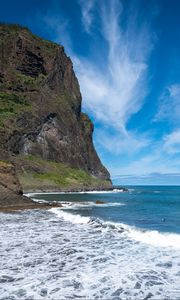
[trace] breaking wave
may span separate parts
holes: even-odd
[[[156,247],[171,247],[175,248],[180,249],[180,234],[168,233],[161,233],[157,231],[153,230],[144,230],[131,226],[121,223],[112,222],[108,221],[104,221],[97,218],[91,217],[86,217],[79,215],[81,214],[76,214],[70,213],[65,211],[60,208],[51,208],[50,211],[54,213],[60,218],[61,218],[66,221],[77,224],[87,224],[91,225],[100,226],[103,228],[108,228],[112,230],[115,230],[119,232],[122,232],[130,238],[138,242],[149,244]]]

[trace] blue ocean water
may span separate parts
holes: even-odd
[[[43,199],[50,201],[56,201],[78,203],[84,203],[85,205],[81,205],[74,207],[68,207],[69,212],[85,216],[99,218],[105,221],[110,221],[124,223],[128,225],[135,226],[139,228],[143,228],[149,230],[156,230],[163,232],[180,233],[180,186],[127,186],[129,192],[119,192],[97,193],[99,192],[76,194],[50,194],[36,195],[36,198]],[[98,201],[105,202],[106,205],[92,205]]]
[[[17,211],[12,213],[0,213],[0,299],[10,299],[14,300],[25,299],[35,300],[40,299],[58,300],[69,299],[138,300],[156,299],[180,300],[180,187],[144,186],[130,186],[128,193],[117,189],[111,192],[70,193],[72,194],[54,193],[30,194],[37,201],[60,201],[63,207],[54,207],[49,209]]]

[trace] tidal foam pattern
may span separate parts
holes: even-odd
[[[180,299],[180,252],[178,248],[156,246],[134,239],[127,229],[109,224],[104,224],[100,221],[73,215],[59,209],[53,209],[49,211],[37,210],[5,214],[1,213],[0,249],[0,299],[28,299],[108,299]]]

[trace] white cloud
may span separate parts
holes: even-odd
[[[149,155],[147,154],[142,157],[139,159],[127,162],[128,163],[124,166],[120,166],[119,164],[116,168],[116,166],[110,166],[109,170],[111,171],[112,177],[116,176],[119,174],[130,175],[128,174],[139,176],[143,175],[144,176],[151,173],[158,173],[156,172],[163,173],[174,173],[179,172],[180,162],[179,160],[174,161],[170,158],[167,157],[160,152],[156,151],[152,151]]]
[[[135,155],[132,159],[126,160],[125,164],[119,160],[118,164],[110,164],[109,169],[111,173],[113,178],[121,175],[118,174],[123,174],[123,176],[127,176],[130,174],[133,176],[143,177],[150,176],[147,174],[153,174],[154,182],[156,184],[155,176],[157,173],[164,174],[175,174],[179,173],[180,167],[180,130],[177,130],[166,136],[161,140],[155,143],[149,143],[148,151],[139,157]],[[134,145],[132,143],[132,148],[130,144],[129,146],[133,149]]]
[[[164,138],[164,145],[163,147],[166,152],[170,154],[173,154],[180,153],[180,129],[177,130],[171,133]]]
[[[158,122],[164,120],[168,120],[174,123],[175,122],[179,122],[180,114],[180,84],[174,84],[165,88],[165,90],[162,94],[159,101],[159,109],[153,120],[154,122]]]
[[[177,97],[178,96],[179,98],[180,92],[180,84],[173,84],[175,85],[171,85],[169,88],[169,92],[171,97]]]
[[[128,155],[133,155],[137,154],[138,151],[148,146],[150,142],[150,139],[144,135],[138,136],[134,133],[126,131],[124,132],[120,131],[115,133],[113,135],[109,133],[104,128],[103,130],[102,128],[97,130],[96,135],[96,140],[97,140],[99,145],[100,145],[110,153],[114,155],[117,155],[125,153]]]
[[[106,126],[113,127],[120,131],[114,140],[115,147],[127,151],[131,143],[135,145],[135,149],[139,149],[147,145],[147,141],[145,142],[144,137],[138,137],[135,133],[127,131],[127,124],[130,118],[142,108],[147,91],[147,72],[148,66],[147,62],[152,46],[150,42],[150,36],[146,27],[137,28],[135,20],[129,16],[128,25],[124,30],[121,25],[121,17],[123,14],[123,7],[120,1],[116,0],[102,1],[99,7],[99,16],[101,34],[108,49],[107,54],[103,57],[104,61],[102,69],[96,60],[88,60],[81,57],[78,58],[74,56],[73,60],[75,64],[75,68],[80,84],[83,100],[83,105],[86,111],[90,112],[96,120],[100,121]],[[97,41],[96,53],[100,48],[101,41]],[[108,146],[108,134],[104,139]]]
[[[79,3],[81,7],[82,18],[82,22],[84,26],[85,31],[88,33],[90,33],[91,27],[93,20],[93,15],[92,11],[94,7],[95,1],[96,0],[79,0]]]

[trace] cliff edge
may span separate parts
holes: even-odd
[[[0,24],[0,160],[3,160],[3,156],[15,165],[16,174],[22,185],[25,190],[73,190],[96,189],[110,189],[112,186],[109,173],[102,164],[93,145],[92,137],[93,131],[93,125],[87,115],[81,112],[81,95],[78,81],[75,75],[70,58],[66,55],[62,46],[42,39],[32,34],[29,30],[18,25],[10,25]]]

